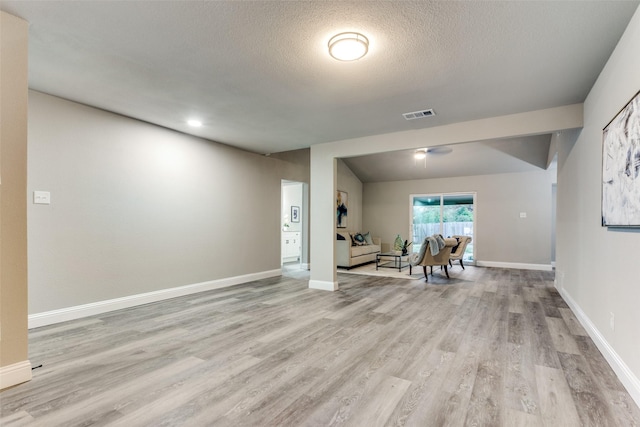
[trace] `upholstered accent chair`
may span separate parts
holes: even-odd
[[[427,247],[421,260],[419,260],[419,254],[414,254],[411,264],[422,266],[426,281],[428,281],[427,266],[431,267],[430,273],[433,275],[433,266],[442,266],[448,279],[449,277],[448,270],[449,260],[452,248],[458,243],[454,238],[445,238],[444,240],[445,246],[435,255],[433,255],[429,247]],[[428,236],[423,243],[423,245],[429,245]]]
[[[452,266],[452,260],[458,260],[461,267],[465,269],[463,262],[464,253],[468,244],[472,241],[472,237],[468,236],[459,235],[455,235],[451,237],[454,238],[458,241],[457,247],[455,247],[455,251],[452,252],[449,259],[449,265]]]

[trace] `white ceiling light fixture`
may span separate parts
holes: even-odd
[[[352,61],[360,59],[367,54],[369,46],[369,40],[362,34],[354,32],[345,32],[336,35],[329,40],[328,46],[330,55],[334,58],[341,61]]]
[[[423,161],[424,167],[426,170],[426,160],[428,149],[424,148],[426,149],[419,149],[414,152],[414,165],[416,165],[417,167],[418,161]]]
[[[427,148],[414,150],[414,157],[415,161],[420,160],[424,160],[424,166],[426,169],[426,161],[427,155],[434,156],[440,156],[448,154],[452,152],[453,150],[451,147],[441,146],[439,147]]]
[[[200,127],[202,126],[202,122],[198,120],[194,119],[191,119],[187,121],[187,123],[188,125],[194,127]]]
[[[426,158],[427,150],[425,149],[419,149],[421,150],[416,150],[414,154],[414,158],[417,160],[422,160]]]

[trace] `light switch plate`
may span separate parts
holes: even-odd
[[[50,204],[50,192],[46,191],[34,191],[34,193],[33,198],[34,196],[33,203],[36,204]]]
[[[526,218],[527,216],[526,212],[520,212],[520,218]]]

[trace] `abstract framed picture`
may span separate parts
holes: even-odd
[[[348,196],[347,192],[342,191],[338,190],[337,193],[336,204],[337,208],[336,213],[336,224],[337,228],[347,228],[348,200]]]
[[[640,90],[622,109],[603,130],[602,196],[602,226],[611,227],[640,227]]]
[[[296,206],[291,206],[291,222],[294,223],[299,223],[300,221],[300,207]]]

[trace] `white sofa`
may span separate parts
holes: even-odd
[[[353,245],[351,236],[357,233],[341,232],[337,232],[337,234],[342,236],[345,240],[337,240],[336,245],[336,258],[338,267],[350,268],[362,264],[376,260],[376,254],[381,252],[381,239],[377,237],[372,238],[373,244],[369,244],[358,246]]]

